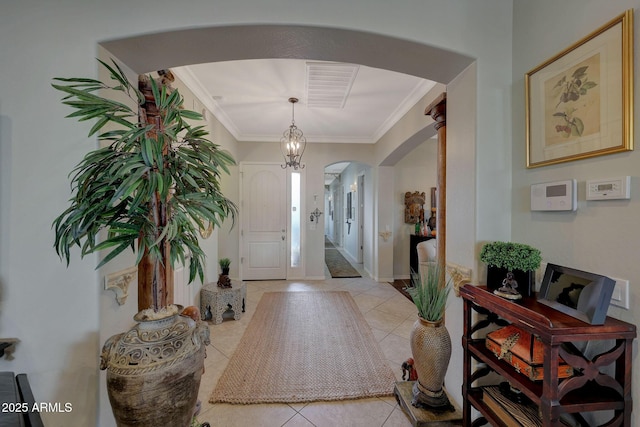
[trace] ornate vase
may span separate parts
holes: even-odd
[[[418,378],[413,387],[413,395],[412,406],[443,411],[453,409],[443,388],[444,380],[451,356],[451,340],[448,331],[444,325],[444,321],[431,322],[419,317],[413,325],[410,337],[411,350]]]
[[[101,356],[101,370],[107,369],[107,385],[110,402],[118,427],[168,426],[185,427],[190,425],[194,414],[201,377],[204,367],[205,349],[209,342],[209,329],[205,323],[177,314],[158,320],[141,320],[140,313],[133,318],[140,322],[127,332],[115,335],[108,339],[104,345]]]

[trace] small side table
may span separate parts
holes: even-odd
[[[217,283],[213,282],[207,284],[202,287],[200,297],[200,307],[201,315],[205,318],[207,311],[210,310],[212,316],[211,320],[215,325],[223,322],[223,313],[230,309],[234,312],[234,320],[239,320],[242,314],[245,310],[246,288],[246,284],[242,282],[238,284],[234,284],[232,288],[221,288],[217,286]]]

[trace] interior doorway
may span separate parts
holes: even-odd
[[[287,175],[285,170],[281,168],[279,164],[251,164],[241,164],[241,205],[244,209],[240,210],[241,244],[240,263],[242,280],[278,280],[287,278],[287,259],[288,223]]]
[[[373,230],[373,209],[371,189],[366,186],[371,173],[371,167],[364,163],[352,161],[329,164],[325,168],[325,204],[328,214],[328,218],[325,222],[325,237],[338,248],[353,267],[371,275],[371,263],[366,265],[367,255],[372,253],[372,240],[369,236]]]

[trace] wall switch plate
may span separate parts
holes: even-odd
[[[629,303],[629,280],[611,278],[615,280],[615,284],[611,299],[611,305],[623,308],[628,310],[630,308]]]
[[[586,200],[607,200],[630,199],[630,176],[593,180],[587,180],[586,185]]]

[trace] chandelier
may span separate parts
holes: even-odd
[[[294,109],[295,103],[299,102],[297,98],[292,97],[287,100],[292,104],[292,122],[288,129],[284,132],[280,142],[281,150],[285,160],[285,164],[281,165],[283,169],[289,166],[293,167],[295,170],[304,168],[305,166],[300,164],[303,153],[306,147],[306,139],[303,135],[302,131],[296,127],[295,122]]]

